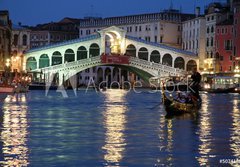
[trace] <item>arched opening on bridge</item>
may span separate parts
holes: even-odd
[[[189,62],[188,60],[187,67],[187,71],[191,71],[196,68],[197,68],[197,64],[196,61],[192,60],[190,60]]]
[[[88,54],[87,50],[84,46],[80,46],[77,51],[77,60],[86,59],[87,58],[87,54]]]
[[[73,50],[72,49],[68,49],[65,51],[64,58],[64,62],[66,63],[67,62],[71,62],[75,61],[75,55]]]
[[[59,51],[55,51],[52,56],[52,66],[60,64],[62,64],[62,56],[60,52]]]
[[[139,59],[146,60],[148,60],[148,50],[144,47],[143,47],[139,49],[138,55]]]
[[[162,59],[162,64],[165,65],[172,67],[173,58],[172,57],[170,54],[165,54]]]
[[[150,61],[156,63],[160,63],[160,57],[161,59],[159,51],[155,50],[153,51],[152,52],[150,56]]]
[[[37,62],[35,58],[33,57],[29,57],[26,62],[26,69],[31,71],[32,70],[38,69],[37,68]]]
[[[108,85],[109,86],[110,86],[112,78],[111,75],[111,70],[108,66],[105,70],[105,79]]]
[[[90,58],[93,57],[99,56],[100,54],[100,49],[98,44],[94,43],[90,45],[89,54]]]
[[[126,51],[126,55],[133,57],[136,57],[136,47],[133,45],[131,44],[127,46]]]
[[[49,58],[47,54],[44,54],[40,56],[39,63],[39,68],[42,68],[49,67],[49,61],[50,63]]]
[[[174,68],[176,68],[183,69],[183,71],[185,67],[183,66],[185,66],[185,62],[183,58],[181,57],[177,57],[174,62]]]
[[[118,83],[120,81],[119,74],[120,76],[119,68],[115,67],[114,66],[113,73],[113,81],[117,81]]]
[[[100,66],[97,71],[97,82],[100,83],[103,81],[103,70]]]

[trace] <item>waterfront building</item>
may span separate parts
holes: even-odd
[[[31,33],[30,29],[26,28],[26,27],[21,25],[21,23],[20,23],[17,25],[13,24],[12,28],[12,32],[11,49],[11,53],[12,71],[19,72],[21,72],[24,68],[25,64],[23,64],[23,54],[30,49],[30,33]]]
[[[80,19],[69,18],[65,18],[58,22],[54,22],[43,24],[38,25],[34,27],[28,27],[31,29],[30,40],[30,48],[35,48],[47,45],[56,43],[73,39],[77,39],[79,37],[79,33],[78,29],[80,21]]]
[[[206,21],[204,16],[200,15],[200,9],[198,6],[196,9],[196,17],[192,19],[185,21],[182,24],[182,49],[185,50],[192,52],[199,56],[199,70],[203,71],[204,67],[205,53],[206,40],[205,36],[206,32]]]
[[[217,71],[216,70],[216,46],[215,48],[216,42],[216,37],[215,39],[216,33],[216,25],[225,20],[226,20],[229,12],[230,8],[229,4],[213,3],[212,3],[206,8],[205,12],[206,26],[206,36],[205,34],[206,40],[206,55],[204,63],[204,68],[206,72],[212,73],[219,72]]]
[[[220,72],[232,72],[235,65],[235,61],[234,59],[232,49],[233,51],[233,18],[229,18],[229,19],[223,22],[219,23],[216,27],[216,70]]]
[[[117,26],[122,29],[127,31],[127,35],[128,35],[151,42],[161,43],[175,47],[181,48],[182,31],[182,27],[181,22],[195,17],[195,14],[184,14],[177,10],[169,9],[171,10],[166,10],[162,12],[156,13],[152,13],[135,15],[121,16],[117,17],[97,18],[92,17],[86,18],[80,22],[79,33],[79,37],[84,37],[90,34],[92,34],[104,28],[111,26]]]
[[[233,36],[233,55],[236,61],[238,68],[240,67],[240,0],[233,0],[233,5],[234,9],[233,10],[234,14],[233,29],[234,29]]]
[[[0,11],[0,72],[4,71],[8,66],[9,68],[11,64],[10,63],[11,45],[11,22],[9,18],[9,12],[7,11]]]

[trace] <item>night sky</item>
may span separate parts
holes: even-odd
[[[9,10],[10,13],[10,17],[14,24],[20,22],[25,25],[35,25],[41,23],[45,23],[53,21],[58,21],[65,17],[82,18],[85,16],[96,16],[100,17],[119,16],[133,14],[140,14],[145,13],[158,12],[164,9],[169,9],[171,2],[170,0],[107,0],[0,0],[0,10]],[[201,11],[203,14],[203,9],[209,2],[213,2],[213,0],[173,0],[173,8],[179,9],[182,8],[182,11],[186,13],[193,13],[195,5],[201,7]]]

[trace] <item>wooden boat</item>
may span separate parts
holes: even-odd
[[[194,113],[198,111],[201,106],[201,99],[198,99],[194,100],[190,103],[184,103],[180,102],[173,98],[166,95],[165,91],[162,91],[162,97],[163,103],[165,107],[165,109],[168,115],[180,115],[186,113]]]

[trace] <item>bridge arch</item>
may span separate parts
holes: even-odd
[[[147,48],[143,47],[141,47],[138,52],[138,55],[139,59],[146,60],[148,60],[148,52]]]
[[[195,68],[197,68],[197,64],[195,60],[189,60],[187,64],[187,71],[191,71]]]
[[[126,51],[126,55],[128,55],[132,57],[136,57],[136,47],[132,44],[131,44],[127,46]]]
[[[26,69],[29,70],[33,70],[37,69],[37,62],[35,58],[36,57],[29,57],[26,62]]]
[[[87,47],[81,46],[80,46],[77,51],[77,60],[86,59],[88,54],[88,52],[86,48]]]
[[[39,68],[42,68],[49,67],[50,63],[50,62],[49,58],[47,54],[42,54],[39,59]]]
[[[62,56],[60,52],[59,51],[55,51],[52,55],[52,66],[60,64],[62,64]]]
[[[152,50],[150,57],[150,61],[156,63],[160,63],[161,57],[159,51],[155,50],[153,52]]]
[[[73,50],[72,49],[68,49],[65,51],[64,58],[64,62],[66,63],[67,62],[71,62],[75,61],[75,54]]]
[[[95,57],[100,55],[100,48],[98,44],[94,43],[90,45],[89,52],[89,57]]]
[[[172,67],[173,59],[173,57],[169,54],[168,53],[164,55],[162,59],[162,64],[165,65]]]
[[[181,57],[177,57],[174,62],[174,68],[184,69],[183,70],[185,69],[185,62],[183,58]]]
[[[98,67],[97,74],[97,81],[98,83],[102,82],[104,78],[102,77],[104,77],[103,74],[103,69],[100,67]]]

